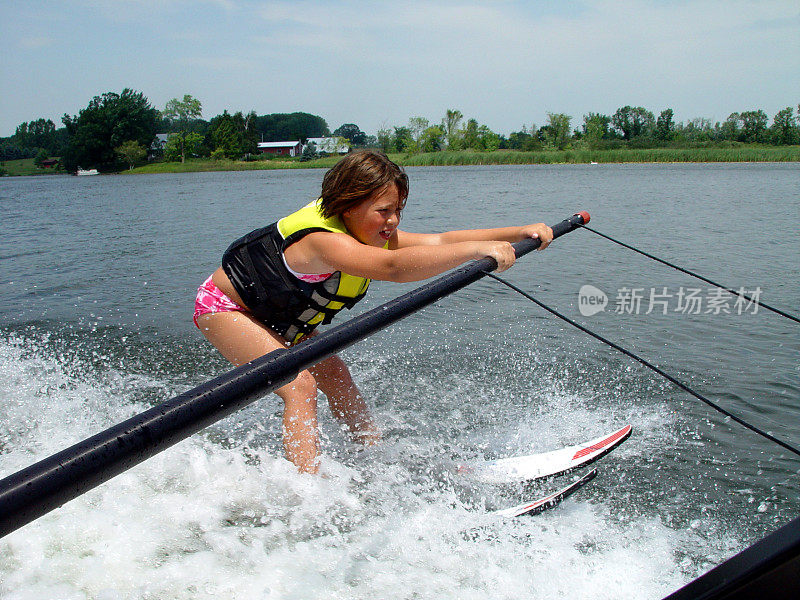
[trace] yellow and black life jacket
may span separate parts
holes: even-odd
[[[322,218],[318,200],[270,225],[254,231],[237,240],[225,251],[222,261],[223,269],[248,309],[258,318],[289,341],[294,342],[321,324],[326,324],[343,308],[349,309],[365,295],[371,280],[336,271],[324,281],[311,283],[300,280],[287,269],[282,254],[288,246],[315,230],[350,234],[339,217]]]

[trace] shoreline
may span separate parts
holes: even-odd
[[[523,151],[512,150],[478,151],[443,151],[410,155],[390,152],[389,158],[403,167],[440,166],[461,166],[615,164],[679,164],[792,163],[800,162],[800,145],[788,146],[750,146],[726,148],[674,148],[584,150],[586,149]],[[113,174],[151,174],[257,170],[313,169],[332,167],[341,157],[333,156],[302,162],[296,158],[241,161],[234,160],[190,159],[185,162],[158,162],[116,172]],[[37,176],[65,174],[59,171],[32,168],[29,160],[6,161],[4,168],[7,176]]]
[[[663,148],[649,149],[575,150],[546,150],[526,152],[513,150],[499,150],[487,152],[469,151],[445,151],[415,154],[390,153],[389,158],[403,167],[432,166],[482,166],[513,165],[602,164],[733,163],[770,162],[779,163],[800,162],[800,146],[777,146],[769,147],[667,149]],[[139,167],[126,173],[171,173],[209,171],[331,168],[341,157],[327,157],[304,162],[298,160],[232,161],[214,161],[207,159],[198,159],[185,163],[156,163]]]

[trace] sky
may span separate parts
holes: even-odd
[[[796,0],[654,0],[560,1],[462,0],[389,2],[350,0],[106,0],[42,2],[0,0],[0,38],[4,42],[0,65],[0,136],[10,136],[21,122],[49,117],[60,127],[63,114],[76,115],[95,96],[130,88],[141,92],[161,111],[168,100],[190,94],[202,102],[203,118],[209,119],[225,110],[262,114],[302,111],[322,116],[332,131],[344,123],[355,123],[369,135],[381,128],[407,124],[411,117],[421,116],[437,124],[451,108],[503,135],[546,122],[548,113],[567,113],[577,128],[590,111],[610,115],[624,105],[642,106],[657,114],[672,107],[677,122],[699,117],[722,122],[730,113],[763,108],[771,120],[779,109],[800,104],[800,2]]]

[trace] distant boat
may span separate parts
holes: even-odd
[[[591,161],[590,164],[595,165],[599,164],[595,161]]]
[[[90,169],[86,170],[79,167],[77,170],[76,174],[77,176],[81,176],[98,175],[99,174],[97,170],[98,169]]]

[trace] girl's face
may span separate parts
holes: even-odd
[[[362,243],[372,246],[383,247],[392,236],[397,228],[400,220],[400,201],[397,189],[394,184],[389,184],[371,197],[355,207],[346,211],[342,215],[342,219],[349,232]]]

